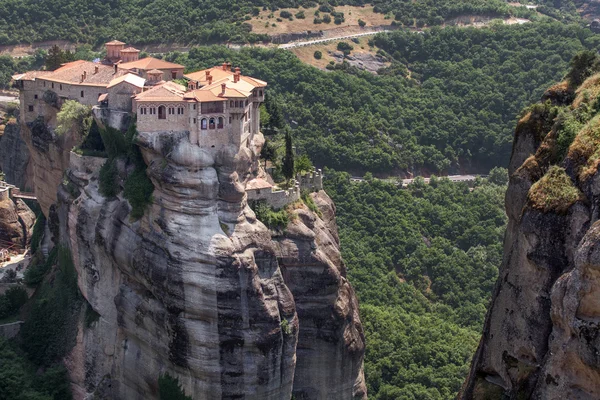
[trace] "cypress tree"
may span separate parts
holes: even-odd
[[[285,127],[285,155],[283,159],[282,171],[284,176],[289,180],[294,177],[294,156],[292,139],[290,127]]]

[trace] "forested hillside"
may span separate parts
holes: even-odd
[[[392,66],[381,77],[349,68],[326,73],[301,63],[293,54],[285,51],[250,48],[237,51],[221,47],[198,47],[185,54],[169,54],[166,59],[186,65],[190,70],[217,65],[226,59],[241,67],[243,72],[269,81],[269,93],[282,108],[286,118],[292,125],[299,150],[308,154],[317,165],[361,174],[367,171],[383,174],[411,172],[435,173],[456,171],[487,172],[491,167],[507,164],[517,113],[526,105],[538,100],[545,88],[562,78],[573,55],[584,49],[596,49],[600,44],[600,35],[593,35],[588,29],[553,22],[510,26],[499,25],[484,29],[462,28],[433,29],[422,35],[403,31],[377,36],[374,40],[393,60]]]
[[[449,399],[454,397],[467,373],[469,363],[478,341],[486,309],[502,257],[502,240],[506,220],[503,205],[506,177],[501,170],[494,170],[492,182],[480,181],[472,192],[465,184],[455,184],[446,179],[434,179],[429,186],[418,180],[405,191],[393,183],[370,179],[360,184],[350,183],[348,174],[327,170],[326,190],[336,202],[343,256],[348,266],[349,278],[356,290],[361,304],[361,318],[366,331],[367,345],[365,368],[370,398],[390,400],[411,399]]]
[[[238,0],[231,2],[220,0],[203,1],[197,0],[112,0],[91,2],[83,0],[2,0],[0,4],[0,44],[30,43],[40,41],[57,39],[97,45],[116,37],[124,41],[137,44],[175,42],[185,44],[192,43],[253,42],[269,39],[264,35],[256,35],[250,32],[251,26],[244,22],[264,8],[275,10],[282,7],[313,7],[318,3],[311,0]],[[503,0],[423,0],[419,1],[399,0],[390,1],[384,0],[365,1],[361,0],[334,0],[324,3],[328,9],[332,9],[338,4],[360,5],[370,3],[375,4],[375,10],[394,17],[390,20],[406,26],[440,25],[446,19],[461,15],[481,15],[502,17],[512,15],[528,16],[533,13],[522,7],[518,8],[509,6]],[[560,2],[549,2],[548,12],[561,16],[573,14],[572,0],[566,0],[564,5]]]

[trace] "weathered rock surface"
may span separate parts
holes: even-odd
[[[584,178],[576,172],[582,160],[572,148],[565,159],[557,162],[563,167],[574,190],[580,193],[579,197],[567,196],[566,187],[555,188],[554,199],[547,198],[546,204],[560,204],[560,207],[540,208],[534,200],[545,187],[539,183],[557,157],[554,117],[534,112],[526,115],[518,124],[509,171],[511,175],[506,198],[506,208],[509,220],[504,246],[504,258],[485,324],[482,338],[460,397],[464,399],[600,399],[600,325],[600,258],[597,253],[600,245],[600,223],[597,203],[600,199],[600,176],[596,168],[590,178]]]
[[[362,70],[375,74],[382,68],[383,68],[390,64],[381,56],[368,53],[355,52],[350,55],[346,56],[340,51],[329,52],[339,63],[345,61],[351,65],[356,67]]]
[[[151,206],[139,221],[130,220],[130,205],[121,195],[108,199],[98,193],[98,169],[87,168],[96,161],[72,163],[65,178],[69,151],[75,139],[68,137],[57,138],[52,132],[52,118],[47,117],[44,125],[29,126],[25,135],[35,167],[35,189],[45,214],[56,208],[61,241],[71,248],[81,292],[100,319],[88,326],[81,321],[76,344],[66,360],[77,399],[157,399],[159,376],[166,373],[178,377],[188,395],[195,399],[290,399],[293,393],[296,399],[365,399],[366,393],[362,368],[364,340],[356,298],[346,278],[340,254],[332,202],[324,192],[313,195],[323,219],[301,204],[285,233],[273,233],[258,221],[246,202],[245,183],[256,162],[264,138],[257,134],[249,150],[226,149],[214,155],[188,143],[186,133],[140,134],[139,141],[155,189]],[[52,194],[52,186],[59,187],[58,196]]]
[[[22,189],[26,190],[33,187],[33,174],[32,165],[29,161],[29,151],[25,143],[21,137],[19,124],[8,123],[6,127],[4,133],[0,138],[0,169],[5,175],[5,181]]]
[[[29,242],[35,220],[35,215],[23,201],[19,199],[15,201],[7,197],[0,199],[0,248],[6,248],[13,244],[19,250],[25,248]]]

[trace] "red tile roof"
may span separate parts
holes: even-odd
[[[118,64],[119,69],[138,69],[142,70],[161,69],[184,69],[184,66],[151,57],[147,57],[142,59],[130,62]]]

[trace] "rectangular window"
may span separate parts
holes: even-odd
[[[34,107],[33,105],[29,105],[28,108],[29,112],[33,112],[34,111]]]
[[[232,122],[232,117],[229,117],[229,124],[233,123]]]
[[[83,99],[84,96],[84,91],[80,91],[82,92],[80,94]]]
[[[52,89],[54,89],[55,85],[54,87],[54,82],[52,82]]]
[[[194,110],[196,110],[196,104],[194,104],[193,107]]]
[[[43,84],[45,88],[46,86],[46,82],[44,80]]]
[[[38,99],[38,95],[36,93],[34,96],[34,99]]]
[[[196,118],[193,118],[193,123],[196,124]]]
[[[172,71],[172,79],[177,79],[177,71]]]
[[[62,84],[60,84],[59,87],[59,88],[62,92],[63,89]]]

